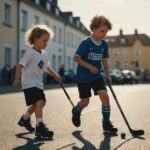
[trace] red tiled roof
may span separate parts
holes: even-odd
[[[136,40],[138,40],[145,46],[150,45],[150,37],[145,34],[136,34],[138,35],[133,34],[131,35],[125,35],[111,36],[107,36],[106,39],[108,42],[109,46],[132,46]]]

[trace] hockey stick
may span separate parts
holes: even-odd
[[[122,109],[120,105],[114,92],[110,83],[107,83],[110,90],[114,98],[119,109],[126,124],[129,130],[133,137],[134,135],[134,137],[144,135],[144,130],[135,130],[131,129],[131,128],[128,122]]]
[[[63,82],[59,82],[59,83],[63,90],[70,103],[72,106],[73,107],[75,107],[71,99],[70,98],[70,97],[67,92],[62,83]]]

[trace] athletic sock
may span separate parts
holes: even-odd
[[[23,115],[23,119],[26,120],[28,120],[30,118],[31,114],[28,112],[27,111],[25,115]]]
[[[76,106],[76,109],[80,112],[81,112],[83,108],[82,109],[79,102]]]
[[[102,109],[103,121],[109,121],[110,115],[110,106],[106,107],[102,106]]]
[[[41,118],[36,118],[36,125],[39,126],[39,123],[42,122],[43,124],[43,119]]]

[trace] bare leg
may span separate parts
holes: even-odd
[[[35,105],[33,105],[29,107],[27,111],[29,114],[33,114],[35,111]]]
[[[109,98],[108,94],[106,90],[102,90],[97,92],[99,96],[102,103],[102,106],[106,107],[110,106]]]
[[[87,105],[88,107],[89,102],[89,98],[83,98],[85,99],[81,99],[81,102],[80,100],[79,104],[81,108],[82,109],[86,107]]]
[[[45,106],[45,102],[42,100],[40,100],[36,102],[35,105],[35,114],[36,118],[42,118],[43,116],[43,107]]]

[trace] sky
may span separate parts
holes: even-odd
[[[58,4],[59,8],[63,11],[72,11],[74,17],[79,16],[81,21],[89,31],[89,27],[91,19],[97,14],[103,15],[109,19],[113,25],[113,26],[112,30],[108,32],[108,35],[117,35],[119,34],[119,30],[122,29],[123,30],[123,34],[134,34],[135,29],[137,29],[139,34],[144,33],[150,36],[150,0],[58,0]]]

